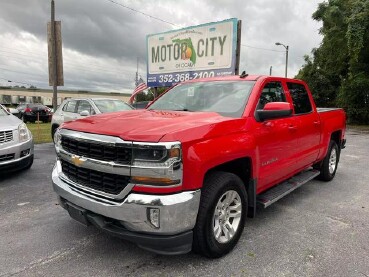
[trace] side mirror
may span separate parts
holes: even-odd
[[[91,114],[86,110],[84,110],[80,112],[80,115],[83,116],[88,116]]]
[[[291,104],[286,102],[270,102],[265,105],[263,110],[257,110],[256,113],[256,119],[259,121],[263,121],[269,119],[280,118],[287,117],[291,115],[293,110]]]

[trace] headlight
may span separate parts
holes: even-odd
[[[164,143],[155,143],[149,144],[133,143],[133,166],[131,170],[131,182],[140,187],[146,186],[155,187],[177,187],[181,186],[183,177],[182,166],[182,157],[181,144],[178,142],[168,142]]]
[[[54,136],[54,141],[56,152],[58,153],[60,149],[61,145],[61,136],[60,129],[58,128],[55,133]]]
[[[18,127],[19,141],[22,142],[27,141],[32,138],[31,132],[28,129],[25,123],[21,123]]]
[[[177,163],[181,161],[181,148],[179,143],[169,143],[162,145],[142,145],[138,144],[134,145],[133,152],[133,165],[156,165],[156,167],[164,166],[167,167],[177,162]]]

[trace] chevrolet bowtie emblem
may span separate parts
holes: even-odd
[[[86,160],[81,157],[77,155],[72,155],[72,156],[71,160],[74,165],[78,167],[83,164]]]

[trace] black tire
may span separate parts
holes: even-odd
[[[329,181],[331,181],[334,177],[336,173],[338,165],[340,154],[340,150],[336,142],[332,140],[330,142],[328,151],[324,159],[318,164],[314,165],[314,168],[320,170],[320,174],[317,177],[317,179],[328,182]]]
[[[244,185],[241,179],[237,176],[231,173],[225,172],[214,172],[207,176],[205,180],[201,195],[200,205],[196,225],[194,229],[194,234],[193,251],[195,252],[211,258],[218,258],[230,252],[236,245],[241,235],[244,228],[245,221],[247,214],[247,193]],[[229,223],[231,219],[232,222],[238,224],[232,237],[227,242],[219,242],[220,237],[216,238],[214,227],[217,215],[219,221],[221,217],[215,213],[217,207],[227,193],[233,193],[235,196],[234,192],[236,192],[242,205],[241,210],[240,220],[234,221],[234,218],[226,219]],[[224,230],[222,229],[219,224],[219,229],[222,235]],[[230,204],[235,203],[236,206],[238,201],[227,203]]]

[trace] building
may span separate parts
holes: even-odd
[[[8,87],[0,86],[0,104],[16,106],[20,103],[41,103],[44,105],[51,107],[52,103],[53,91],[51,90],[37,89],[31,89],[15,87]],[[127,93],[105,92],[77,91],[58,90],[58,97],[57,102],[59,106],[63,100],[69,98],[111,98],[120,99],[126,102],[130,99],[131,94]]]

